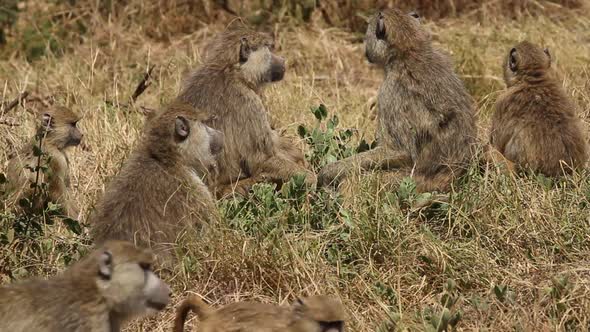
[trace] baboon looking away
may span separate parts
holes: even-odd
[[[328,165],[322,169],[318,176],[320,185],[338,185],[343,178],[355,170],[396,169],[412,169],[418,191],[448,191],[454,179],[463,174],[472,154],[472,149],[476,136],[475,119],[472,100],[462,82],[454,72],[452,64],[448,57],[432,45],[430,35],[421,24],[416,14],[408,14],[392,9],[375,14],[370,20],[366,34],[366,56],[368,60],[384,69],[385,77],[378,94],[377,135],[377,148]]]
[[[177,310],[174,332],[183,332],[186,319],[189,311],[195,312],[201,321],[198,331],[207,332],[225,332],[229,331],[256,332],[262,331],[267,332],[343,332],[345,325],[345,312],[342,304],[337,298],[321,295],[297,299],[291,307],[253,302],[241,302],[229,304],[219,309],[213,309],[196,296],[191,297],[181,303]]]
[[[124,324],[133,317],[152,314],[164,309],[170,300],[170,288],[152,272],[153,254],[148,250],[137,248],[128,242],[109,241],[69,268],[63,273],[48,280],[30,280],[0,287],[0,331],[23,332],[79,332],[83,331],[94,332],[119,332]]]
[[[162,111],[158,112],[149,119],[140,142],[126,162],[119,173],[109,184],[104,195],[90,219],[93,238],[99,243],[111,239],[134,241],[143,246],[152,246],[159,254],[171,245],[184,230],[198,229],[203,225],[214,223],[218,217],[214,199],[202,179],[215,176],[217,167],[215,157],[221,151],[223,134],[203,124],[208,118],[208,114],[183,103],[173,103]]]
[[[504,77],[507,89],[498,99],[495,106],[490,136],[490,144],[508,160],[508,164],[515,163],[518,167],[540,172],[548,176],[557,176],[566,173],[571,173],[572,169],[583,167],[588,158],[588,147],[583,130],[582,121],[577,117],[575,105],[567,95],[551,70],[551,57],[548,49],[544,49],[525,40],[512,48],[504,60]]]
[[[77,212],[69,198],[68,189],[70,185],[69,170],[69,162],[67,154],[67,150],[80,144],[83,135],[77,127],[80,116],[67,107],[50,106],[40,114],[40,123],[37,127],[35,138],[9,161],[7,172],[7,193],[9,200],[15,202],[24,197],[32,200],[35,190],[43,195],[35,197],[33,204],[35,209],[40,210],[45,208],[48,202],[60,204],[65,215],[76,218]],[[41,184],[46,184],[46,192],[41,193],[39,188],[32,188],[31,185],[37,181]],[[42,154],[41,156],[35,154],[35,147],[39,147],[40,142]],[[39,163],[40,171],[35,171]]]
[[[282,80],[285,72],[285,60],[273,54],[274,42],[270,36],[250,30],[236,20],[226,30],[213,39],[207,47],[202,66],[190,74],[186,79],[179,98],[201,109],[210,111],[214,117],[208,124],[224,133],[224,149],[219,162],[219,175],[217,192],[222,194],[234,187],[240,191],[240,180],[250,184],[258,181],[285,182],[295,174],[305,174],[307,183],[315,184],[316,176],[298,161],[300,152],[295,149],[285,149],[281,137],[271,128],[263,101],[261,97],[263,87],[269,83]]]

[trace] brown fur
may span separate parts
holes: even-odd
[[[37,167],[39,160],[34,154],[34,146],[39,146],[39,137],[42,137],[42,150],[44,154],[41,159],[40,166],[48,170],[39,172],[39,183],[47,186],[46,196],[39,196],[33,204],[36,210],[43,210],[49,202],[60,204],[65,215],[72,217],[77,217],[77,212],[70,199],[68,189],[70,185],[68,156],[66,151],[71,147],[79,145],[83,136],[76,125],[80,118],[75,112],[65,107],[51,107],[41,113],[39,124],[36,129],[36,137],[9,161],[7,171],[8,182],[6,191],[10,202],[16,202],[24,197],[31,199],[35,191],[30,185],[36,181],[37,172],[31,171]]]
[[[345,313],[341,302],[333,297],[323,296],[314,296],[297,300],[292,307],[288,307],[252,302],[243,302],[233,303],[216,310],[212,309],[198,297],[194,296],[184,301],[177,309],[174,332],[183,332],[186,319],[190,310],[195,312],[201,321],[198,331],[207,332],[230,332],[234,331],[251,332],[257,331],[272,332],[344,332]]]
[[[0,290],[0,330],[18,332],[32,331],[43,332],[69,331],[110,332],[119,332],[124,323],[135,316],[151,314],[163,309],[169,301],[170,289],[150,270],[153,259],[151,252],[137,248],[128,242],[110,241],[75,264],[62,274],[47,280],[31,280],[4,286]]]
[[[462,175],[471,158],[476,135],[475,119],[472,100],[458,76],[454,73],[452,64],[448,57],[433,46],[429,34],[416,18],[396,10],[388,10],[371,17],[366,36],[366,55],[368,60],[384,68],[385,78],[378,95],[377,136],[378,146],[374,149],[328,165],[318,175],[320,185],[338,185],[343,178],[356,170],[395,169],[412,169],[418,191],[448,191],[456,178]]]
[[[174,103],[148,121],[143,137],[116,177],[112,180],[91,219],[92,233],[95,241],[100,243],[108,239],[134,240],[142,246],[153,246],[159,255],[164,248],[169,248],[184,230],[197,230],[201,226],[215,222],[218,216],[213,197],[201,179],[215,175],[217,167],[214,154],[218,153],[221,147],[222,137],[221,133],[208,127],[201,122],[208,120],[208,115],[187,104]],[[185,119],[189,127],[187,137],[183,139],[178,132],[180,118]]]
[[[251,30],[235,22],[209,44],[203,65],[188,76],[181,92],[179,98],[197,107],[208,110],[216,117],[210,122],[211,126],[223,132],[225,136],[224,151],[220,158],[218,193],[223,193],[234,188],[241,187],[242,182],[246,187],[260,181],[284,182],[296,174],[306,174],[307,182],[313,185],[316,181],[315,175],[297,161],[300,157],[293,149],[285,148],[288,144],[271,127],[262,98],[262,88],[269,83],[281,80],[285,70],[284,60],[272,53],[273,41],[271,37]],[[243,56],[247,54],[247,61]]]
[[[588,158],[588,146],[583,130],[582,121],[577,117],[575,105],[566,94],[551,68],[551,57],[548,51],[526,41],[518,44],[510,51],[504,62],[504,75],[507,89],[497,100],[491,127],[490,144],[508,160],[522,169],[529,169],[550,176],[558,176],[584,166]]]

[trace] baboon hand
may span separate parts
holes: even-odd
[[[323,187],[328,186],[337,187],[344,178],[344,175],[337,163],[332,163],[327,165],[322,168],[318,175],[318,186]]]

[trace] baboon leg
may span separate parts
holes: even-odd
[[[514,163],[506,158],[503,154],[494,147],[490,145],[487,145],[485,151],[483,155],[483,161],[490,164],[499,165],[503,173],[508,175],[516,172],[516,167]]]
[[[301,149],[299,148],[291,138],[285,137],[280,137],[278,146],[279,150],[279,154],[283,156],[287,159],[301,166],[305,166],[306,164],[305,160],[305,156]]]
[[[326,165],[320,172],[318,176],[319,184],[321,186],[331,185],[335,187],[339,185],[343,178],[347,177],[356,172],[371,170],[386,170],[405,167],[411,167],[412,163],[412,157],[407,153],[393,150],[383,147],[375,147],[377,148],[357,154],[345,159]]]

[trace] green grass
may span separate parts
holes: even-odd
[[[185,252],[177,269],[165,276],[175,291],[175,305],[189,292],[199,293],[217,305],[245,299],[286,304],[300,294],[329,293],[340,296],[348,309],[350,331],[438,330],[456,323],[456,330],[513,330],[517,331],[584,330],[590,326],[590,184],[588,170],[557,182],[533,175],[516,179],[501,174],[494,169],[481,170],[475,163],[452,195],[450,202],[419,211],[411,210],[412,202],[421,198],[408,180],[397,186],[387,184],[387,175],[370,174],[347,182],[342,192],[304,192],[297,179],[275,194],[270,185],[258,185],[250,198],[218,202],[224,221],[202,238],[180,243]],[[85,115],[80,123],[86,145],[70,153],[72,184],[83,225],[109,179],[115,175],[141,133],[144,118],[138,106],[158,108],[177,94],[184,71],[198,66],[202,47],[210,36],[223,28],[225,20],[204,26],[193,22],[194,30],[179,29],[154,23],[116,14],[110,20],[88,8],[75,12],[81,16],[59,17],[40,56],[28,60],[20,38],[33,18],[57,20],[51,9],[33,7],[19,13],[19,19],[7,32],[7,46],[0,51],[0,72],[3,100],[10,100],[25,89],[45,95],[54,94],[58,100]],[[309,25],[284,24],[276,26],[278,52],[289,60],[286,80],[267,88],[266,99],[272,122],[288,136],[297,137],[299,125],[325,133],[327,127],[308,110],[324,103],[330,117],[337,114],[339,130],[354,129],[346,147],[354,150],[362,139],[370,143],[374,138],[374,114],[369,101],[375,97],[383,74],[364,60],[364,49],[358,34],[316,23]],[[579,115],[587,122],[590,115],[590,22],[588,13],[572,12],[566,20],[556,21],[543,16],[523,17],[517,20],[454,18],[425,22],[432,31],[436,43],[453,55],[456,67],[478,104],[479,136],[485,141],[495,98],[503,87],[500,65],[504,55],[517,42],[525,38],[550,48],[565,88],[576,102]],[[0,276],[4,283],[36,275],[52,276],[89,249],[88,236],[74,234],[63,224],[47,225],[44,236],[33,239],[14,237],[0,246]],[[21,124],[15,127],[0,125],[0,163],[22,146],[33,136],[34,116],[20,108],[6,115]],[[171,331],[174,305],[163,314],[132,324],[128,331]],[[146,69],[155,63],[154,83],[131,107],[124,107]],[[89,31],[74,38],[57,30],[80,19]],[[308,155],[315,164],[329,157],[315,153],[314,146],[307,146]],[[0,226],[0,235],[6,235],[10,228],[5,219]],[[55,53],[51,39],[66,47]],[[33,110],[39,105],[27,104],[26,109]]]

